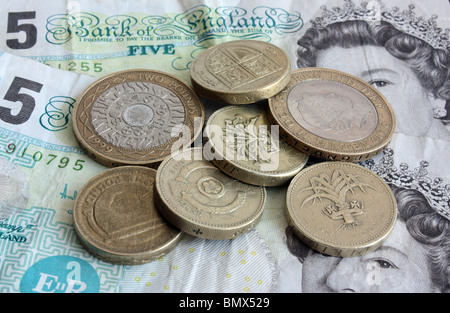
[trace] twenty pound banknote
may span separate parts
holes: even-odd
[[[450,17],[450,6],[447,0],[372,1],[344,0],[296,1],[148,1],[52,0],[43,2],[16,0],[6,2],[1,13],[0,38],[0,187],[0,291],[5,292],[112,292],[249,292],[253,293],[304,292],[450,292],[450,171],[448,159],[450,152]],[[289,57],[292,69],[304,67],[324,67],[347,72],[370,83],[382,93],[393,107],[396,117],[396,131],[387,149],[377,157],[360,163],[381,177],[391,188],[396,198],[399,213],[394,231],[384,245],[375,251],[361,257],[341,258],[327,256],[314,252],[300,243],[288,226],[284,215],[287,185],[267,188],[267,200],[262,218],[251,232],[232,240],[208,240],[186,235],[172,252],[150,263],[133,266],[112,265],[96,259],[81,246],[74,232],[72,211],[74,200],[83,185],[92,177],[106,170],[83,152],[74,135],[71,119],[74,106],[82,92],[98,78],[121,70],[143,68],[167,72],[189,83],[191,62],[205,49],[220,43],[238,39],[260,40],[272,43],[283,49]],[[203,99],[207,116],[222,105]]]

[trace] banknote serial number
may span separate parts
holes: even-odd
[[[84,72],[88,72],[92,71],[98,73],[103,71],[103,64],[100,62],[92,63],[87,61],[83,61],[79,62],[71,61],[70,63],[64,64],[58,63],[57,67],[60,69],[68,70],[69,71]]]
[[[87,73],[91,72],[100,73],[104,70],[103,63],[101,62],[97,62],[93,63],[89,61],[83,61],[79,62],[75,61],[71,61],[67,63],[60,63],[59,61],[47,60],[46,60],[42,62],[42,63],[59,69],[76,72],[80,72]]]
[[[68,157],[50,153],[44,153],[40,151],[33,152],[29,154],[26,153],[28,147],[25,147],[22,151],[18,151],[16,155],[21,158],[30,157],[35,162],[45,162],[46,165],[55,165],[59,168],[63,168],[70,167],[76,171],[81,171],[83,168],[83,164],[86,160],[78,159],[74,160]],[[9,143],[5,149],[6,153],[10,154],[14,154],[18,148],[15,143]]]

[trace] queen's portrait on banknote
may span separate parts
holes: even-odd
[[[312,25],[298,41],[297,60],[298,67],[323,67],[344,71],[361,78],[375,86],[393,106],[397,123],[396,133],[438,139],[450,140],[450,131],[446,127],[448,116],[450,81],[449,69],[450,65],[449,50],[450,42],[436,23],[437,16],[427,19],[417,16],[412,5],[406,10],[391,8],[378,1],[357,5],[351,0],[344,0],[341,7],[329,8],[322,6],[322,15],[311,21]],[[418,169],[413,173],[399,170],[406,164],[400,164],[397,169],[393,159],[394,149],[389,148],[376,166],[372,159],[364,164],[382,176],[386,173],[397,173],[395,183],[388,177],[383,177],[390,185],[396,198],[398,209],[398,217],[393,233],[379,249],[364,256],[349,258],[330,257],[311,250],[298,240],[290,228],[286,228],[286,244],[289,250],[301,262],[285,262],[286,267],[302,266],[299,291],[308,292],[450,292],[449,262],[450,256],[450,224],[448,203],[441,205],[429,202],[433,194],[422,182],[431,179],[419,174],[422,170]],[[448,190],[443,188],[438,192],[441,198],[448,197]],[[282,285],[284,268],[280,277],[280,285]],[[290,290],[295,290],[291,280]]]
[[[297,60],[298,67],[322,67],[340,70],[361,78],[378,88],[391,104],[396,114],[397,132],[413,135],[450,140],[450,131],[445,126],[450,96],[450,78],[449,74],[450,62],[450,43],[443,30],[436,25],[437,15],[429,19],[416,16],[413,4],[406,10],[388,7],[377,1],[373,1],[357,6],[351,0],[343,2],[342,6],[331,9],[322,6],[322,16],[312,20],[312,25],[298,41]]]

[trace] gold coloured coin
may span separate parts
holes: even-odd
[[[280,136],[289,143],[306,154],[329,161],[347,161],[354,162],[369,159],[381,153],[391,140],[395,127],[395,118],[394,113],[390,105],[382,95],[372,86],[358,78],[345,73],[329,69],[319,68],[306,68],[293,71],[291,75],[291,81],[280,93],[269,99],[269,120],[280,126]]]
[[[194,236],[207,239],[232,239],[248,232],[261,219],[266,199],[266,192],[265,187],[246,184],[232,178],[222,172],[210,162],[204,158],[202,148],[190,148],[172,155],[164,160],[158,168],[156,179],[156,199],[162,215],[175,226],[187,233]]]
[[[200,133],[204,122],[204,110],[203,105],[196,94],[187,84],[168,74],[161,72],[149,70],[127,70],[111,74],[98,80],[85,90],[77,102],[73,114],[73,125],[75,134],[79,142],[85,149],[88,155],[99,163],[109,167],[124,165],[150,165],[160,162],[171,153],[172,145],[183,137],[183,144],[190,145]]]
[[[323,162],[311,166],[303,170],[293,178],[288,188],[286,199],[287,203],[286,217],[289,225],[293,227],[294,231],[302,241],[313,249],[325,254],[342,257],[358,256],[373,251],[381,245],[391,232],[395,224],[397,213],[397,207],[395,197],[387,184],[379,177],[369,170],[357,164],[346,162]]]
[[[290,79],[290,62],[284,51],[273,44],[255,40],[237,40],[222,43],[206,50],[193,60],[190,68],[191,80],[194,89],[202,96],[210,100],[232,104],[243,104],[254,103],[270,97],[276,94],[286,86]]]
[[[250,104],[237,106],[229,105],[214,112],[207,121],[204,133],[207,139],[205,146],[205,156],[225,173],[234,178],[249,184],[267,186],[276,186],[284,184],[302,169],[309,157],[278,138],[278,125],[270,125],[267,118],[267,106]]]
[[[156,174],[156,170],[150,168],[138,166],[124,166],[108,170],[96,176],[87,182],[80,191],[75,199],[73,211],[74,221],[74,228],[80,241],[87,251],[96,257],[108,263],[123,264],[129,265],[146,263],[158,258],[174,249],[182,237],[182,232],[166,222],[160,214],[154,204],[154,186]]]

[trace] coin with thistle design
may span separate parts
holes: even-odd
[[[287,194],[287,208],[286,215],[288,222],[293,228],[299,238],[312,248],[322,253],[335,256],[346,257],[361,255],[374,250],[380,246],[390,233],[395,223],[397,211],[396,202],[393,194],[388,185],[379,177],[368,169],[356,164],[344,162],[323,162],[311,166],[301,171],[290,183]]]

